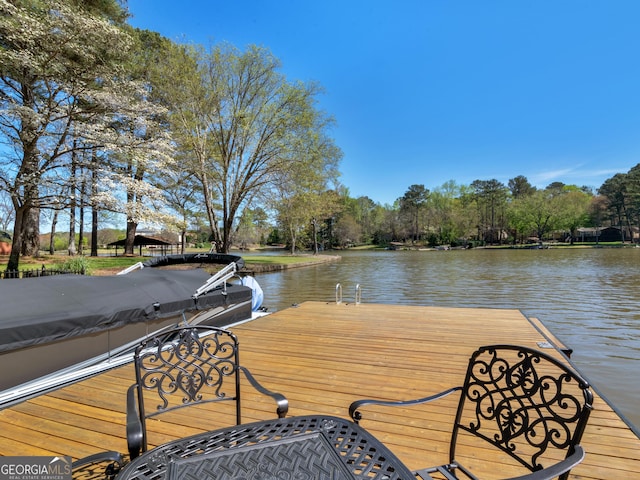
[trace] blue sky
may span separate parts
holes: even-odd
[[[640,0],[385,0],[297,0],[127,0],[133,26],[159,32],[172,40],[203,44],[228,42],[242,49],[251,43],[267,47],[282,63],[282,71],[289,80],[318,81],[325,89],[318,105],[337,120],[331,135],[344,153],[341,181],[354,197],[365,195],[382,204],[392,203],[414,183],[433,189],[452,179],[460,185],[494,178],[506,184],[510,178],[523,174],[534,186],[543,187],[555,181],[598,188],[603,181],[640,163]]]

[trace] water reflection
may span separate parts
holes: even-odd
[[[637,404],[640,393],[640,269],[640,249],[550,249],[546,250],[496,250],[397,252],[375,251],[343,252],[341,261],[329,264],[261,275],[257,278],[265,293],[265,305],[271,310],[279,310],[304,301],[335,301],[335,283],[342,283],[344,302],[353,302],[356,284],[362,285],[362,302],[463,307],[518,308],[528,316],[540,318],[561,340],[574,349],[573,358],[581,370],[635,425],[640,426],[640,409]]]

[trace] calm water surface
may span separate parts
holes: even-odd
[[[527,316],[540,318],[558,338],[574,350],[572,359],[579,369],[636,427],[640,425],[640,248],[617,249],[480,250],[462,251],[372,251],[344,252],[339,262],[275,273],[261,274],[257,278],[265,293],[264,305],[273,311],[306,301],[334,301],[336,282],[342,285],[344,302],[353,302],[356,285],[360,283],[363,303],[380,303],[460,307],[517,308]]]

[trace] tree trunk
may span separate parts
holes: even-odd
[[[70,214],[68,245],[68,256],[75,256],[77,252],[75,240],[76,203],[77,194],[76,183],[76,176],[77,154],[74,148],[71,158],[71,169],[69,181],[70,185]],[[76,145],[74,140],[74,147]]]
[[[81,172],[82,176],[81,186],[80,191],[79,214],[79,229],[78,252],[80,255],[84,255],[84,208],[86,192],[86,182],[84,179],[84,172]]]
[[[136,231],[138,224],[129,219],[127,222],[127,227],[125,245],[125,249],[124,254],[131,256],[135,255],[134,250],[134,245],[135,241]]]
[[[291,252],[289,252],[293,255],[295,255],[296,243],[296,239],[295,234],[292,234],[291,237]]]
[[[211,243],[217,253],[223,253],[219,229],[217,223],[217,219],[212,204],[212,197],[208,181],[204,178],[201,182],[203,187],[203,197],[206,208],[206,211],[211,233]]]
[[[90,256],[94,257],[98,257],[98,208],[95,201],[93,201],[94,196],[97,195],[97,168],[98,162],[96,153],[93,149],[92,158],[91,185],[92,201],[91,208],[92,206],[92,215],[91,238],[91,251]]]
[[[317,223],[316,218],[312,219],[312,231],[314,247],[314,255],[318,255],[318,251],[317,232]]]
[[[22,189],[22,201],[20,205],[17,199],[13,201],[16,214],[16,220],[14,230],[14,239],[12,251],[13,264],[18,268],[20,254],[33,256],[38,254],[40,245],[39,232],[39,186],[38,182],[40,177],[39,168],[40,153],[38,147],[38,141],[40,137],[38,115],[23,115],[20,137],[22,143],[23,155],[22,163],[17,177],[19,186],[18,190]],[[36,82],[34,78],[25,78],[21,85],[21,92],[23,100],[23,106],[30,111],[37,111],[35,98]],[[21,215],[17,214],[20,209]]]
[[[54,239],[56,231],[56,228],[58,216],[58,210],[55,210],[53,216],[50,234],[49,251],[50,255],[54,255],[55,253],[55,243]]]
[[[81,166],[81,173],[80,196],[80,201],[79,214],[80,218],[79,229],[79,254],[82,255],[84,254],[84,245],[85,247],[84,234],[85,225],[84,218],[84,211],[86,203],[87,193],[87,179],[85,170],[84,166]]]
[[[69,232],[68,241],[68,256],[75,256],[77,252],[75,240],[75,220],[76,222],[75,214],[76,212],[75,207],[75,203],[72,199],[70,210]]]
[[[7,266],[7,271],[16,271],[19,267],[20,254],[22,246],[22,220],[28,207],[16,207],[15,210],[14,233],[12,241],[12,247]]]
[[[79,226],[78,249],[78,254],[83,256],[84,250],[83,242],[84,238],[84,208],[82,204],[82,202],[79,209]]]
[[[94,206],[92,210],[92,215],[91,238],[91,251],[90,256],[94,257],[98,257],[98,213]]]
[[[25,214],[22,220],[22,254],[26,256],[31,256],[36,257],[39,255],[40,245],[40,233],[39,226],[40,208],[30,208]]]
[[[223,221],[222,244],[221,248],[219,252],[225,254],[229,253],[231,245],[231,232],[232,226],[228,218]]]

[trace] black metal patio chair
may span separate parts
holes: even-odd
[[[458,479],[458,473],[464,474],[465,478],[478,479],[469,468],[463,466],[459,460],[460,451],[466,449],[475,440],[493,446],[514,460],[514,464],[525,467],[529,472],[516,478],[520,480],[567,479],[571,469],[584,459],[584,450],[579,444],[592,409],[593,395],[586,380],[564,364],[545,353],[524,347],[503,345],[481,347],[471,356],[463,385],[421,399],[402,401],[360,400],[351,404],[349,414],[357,424],[363,418],[361,410],[365,405],[408,406],[433,401],[459,391],[460,397],[451,435],[448,464],[414,471],[415,476],[424,479],[432,479],[437,474],[447,479]]]
[[[262,386],[246,368],[240,365],[238,341],[234,334],[221,328],[202,326],[191,326],[171,330],[145,340],[137,347],[134,356],[136,383],[127,390],[127,439],[130,459],[147,450],[147,419],[174,410],[194,405],[215,402],[235,402],[235,423],[241,424],[241,373],[245,376],[251,385],[261,394],[269,396],[276,402],[276,415],[281,418],[285,417],[288,410],[288,401],[283,395],[269,390]]]
[[[72,463],[72,476],[73,480],[113,480],[125,464],[123,455],[118,452],[112,451],[102,452],[77,460]]]

